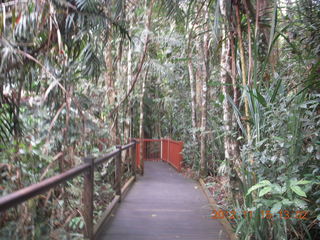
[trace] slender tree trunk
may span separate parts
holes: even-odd
[[[233,89],[232,87],[233,95],[233,100],[236,107],[240,107],[240,93],[237,81],[236,66],[236,62],[235,41],[234,34],[231,30],[229,37],[230,35],[231,56],[231,71],[232,83]],[[241,157],[240,156],[240,144],[238,140],[237,139],[238,134],[236,134],[232,139],[231,150],[234,161],[238,163],[240,168]],[[238,126],[235,114],[232,114],[232,124],[231,122],[233,132],[239,133],[239,126]]]
[[[195,78],[196,92],[196,100],[195,104],[196,114],[196,125],[197,131],[196,136],[198,142],[200,141],[200,137],[199,130],[201,127],[202,112],[201,110],[202,94],[202,90],[203,70],[201,65],[196,68]],[[201,53],[202,49],[202,47],[199,41],[196,42],[196,48],[197,52]]]
[[[197,128],[197,124],[196,105],[196,96],[195,81],[195,77],[193,65],[192,60],[192,52],[191,50],[187,50],[189,51],[188,56],[188,64],[189,82],[190,86],[191,102],[191,110],[192,130],[192,138],[194,149],[191,156],[192,161],[195,161],[195,152],[198,151],[198,147],[197,134],[196,130]],[[189,38],[191,38],[191,33],[189,33]],[[191,40],[192,39],[188,40],[191,41]]]
[[[140,105],[139,109],[140,113],[139,122],[139,139],[142,140],[144,139],[144,115],[143,104],[143,100],[145,92],[145,79],[143,79],[142,82],[141,92],[140,99]],[[143,156],[144,158],[144,151],[143,153],[144,147],[144,142],[142,141],[140,141],[140,150],[139,148],[140,154],[140,164],[141,174],[143,174],[144,170],[144,161]]]
[[[229,101],[228,102],[228,97],[232,96],[232,88],[228,86],[232,85],[232,80],[230,76],[231,70],[231,44],[230,37],[226,37],[224,42],[222,43],[221,64],[221,77],[220,75],[222,86],[222,92],[224,96],[223,107],[223,115],[225,135],[224,139],[225,153],[225,158],[227,162],[230,166],[231,171],[230,176],[230,182],[234,190],[237,186],[237,182],[242,174],[241,173],[241,166],[239,150],[239,145],[237,141],[233,136],[233,110],[231,105]]]
[[[240,95],[239,88],[237,82],[237,77],[236,60],[236,56],[235,41],[234,34],[235,33],[231,32],[230,40],[231,48],[231,62],[232,60],[231,67],[231,71],[233,90],[233,100],[236,106],[239,107],[240,105]],[[234,124],[236,124],[237,125],[235,117],[234,118]]]
[[[151,25],[152,9],[153,11],[154,0],[151,0],[151,1],[148,7],[148,1],[146,0],[145,3],[145,9],[146,13],[145,24],[146,35],[144,41],[144,53],[142,54],[146,54],[146,53],[148,46],[150,34],[149,35]],[[145,93],[145,89],[147,74],[148,74],[148,70],[147,68],[145,78],[143,79],[142,86],[140,104],[140,121],[139,134],[139,138],[142,139],[144,138],[144,116],[143,101]],[[141,141],[140,148],[140,154],[141,174],[145,173],[144,172],[144,168],[143,149],[143,144]]]
[[[140,99],[140,116],[139,133],[139,137],[140,139],[144,139],[144,106],[143,108],[144,103],[144,99],[146,88],[146,81],[148,73],[148,71],[147,69],[145,76],[142,80],[141,94]],[[140,144],[140,163],[141,173],[143,176],[144,170],[144,142],[141,141]]]
[[[116,96],[115,85],[114,72],[113,63],[112,46],[111,41],[109,41],[106,47],[105,54],[106,69],[105,78],[105,84],[107,88],[106,93],[107,101],[109,105],[110,106],[114,106],[116,102]],[[110,117],[110,125],[111,123],[110,132],[110,140],[109,142],[111,146],[117,145],[118,143],[118,131],[117,116],[117,112],[114,112]]]
[[[197,81],[196,79],[201,79],[199,76],[199,71],[195,71],[193,63],[193,51],[192,42],[194,35],[194,31],[196,27],[199,17],[202,11],[203,4],[197,11],[196,15],[193,20],[193,22],[189,22],[187,30],[187,34],[186,38],[187,42],[186,54],[188,58],[188,68],[190,88],[191,104],[191,109],[192,131],[192,138],[194,146],[193,153],[191,159],[195,160],[195,152],[198,152],[199,148],[198,143],[199,139],[198,135],[197,130],[200,126],[199,119],[200,121],[200,115],[198,109],[200,109],[199,103],[200,103],[199,99],[201,90],[201,81]],[[200,49],[197,45],[196,47]]]
[[[240,51],[241,69],[241,73],[243,86],[245,89],[246,92],[247,82],[246,65],[244,49],[242,34],[241,28],[240,11],[239,3],[238,1],[236,5],[235,3],[236,13],[236,24],[238,40],[238,43]],[[245,112],[245,116],[244,120],[246,121],[246,127],[248,140],[250,141],[251,137],[251,132],[249,120],[249,110],[248,99],[246,95],[245,94],[244,101]]]
[[[195,79],[193,66],[192,61],[192,55],[190,52],[188,55],[188,64],[189,80],[190,84],[191,102],[191,113],[192,127],[193,129],[192,134],[192,138],[195,144],[196,140],[196,131],[195,133],[196,125],[196,98],[195,83]]]
[[[233,125],[233,110],[228,98],[234,95],[233,91],[234,87],[230,87],[232,84],[232,77],[235,78],[232,64],[236,60],[231,58],[236,56],[232,52],[233,47],[234,49],[232,38],[232,32],[229,32],[228,27],[225,23],[223,29],[223,39],[225,39],[222,44],[221,59],[220,65],[221,65],[220,79],[222,84],[222,92],[224,96],[223,107],[223,115],[225,135],[224,140],[225,154],[225,158],[230,167],[230,173],[229,178],[232,189],[232,193],[236,196],[235,190],[239,189],[239,185],[241,185],[241,162],[239,152],[239,144],[233,135]],[[224,17],[226,21],[228,20],[226,11],[225,6],[222,0],[220,0],[221,13]]]
[[[232,82],[232,81],[229,74],[231,71],[231,57],[230,59],[231,51],[231,47],[230,40],[227,36],[225,39],[226,34],[224,31],[224,36],[225,40],[222,44],[221,59],[221,70],[220,77],[222,85],[222,92],[224,96],[223,107],[223,115],[225,135],[224,141],[225,149],[225,158],[228,160],[232,159],[231,158],[231,143],[230,138],[232,127],[232,109],[231,105],[228,100],[228,96],[230,96],[231,92],[229,87]]]
[[[130,97],[128,100],[128,104],[127,104],[125,113],[126,115],[124,130],[124,137],[125,141],[128,141],[128,139],[132,138],[131,133],[132,124],[131,119],[132,121],[132,114],[131,109],[132,101]],[[127,63],[127,91],[128,93],[132,84],[132,57],[133,53],[132,44],[130,41],[128,46]],[[129,18],[130,24],[129,29],[133,28],[132,27],[132,16],[128,15],[128,20]]]
[[[204,16],[205,22],[203,26],[204,26],[204,32],[202,50],[202,55],[203,61],[202,65],[203,73],[202,84],[201,107],[201,126],[200,147],[200,175],[202,176],[206,176],[207,174],[206,143],[207,119],[207,85],[209,78],[210,74],[209,61],[209,26],[208,28],[209,20],[209,16],[208,3],[206,3],[204,9]]]
[[[244,3],[246,12],[247,24],[247,31],[248,49],[248,72],[247,83],[250,87],[252,84],[252,73],[253,65],[252,48],[251,33],[250,14],[248,5],[245,1]]]

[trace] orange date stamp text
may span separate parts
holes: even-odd
[[[262,210],[258,212],[250,211],[241,211],[241,212],[233,210],[227,211],[229,210],[213,210],[211,214],[211,219],[221,219],[226,218],[232,220],[238,218],[252,218],[254,214],[259,214],[262,219],[266,219],[271,220],[278,218],[283,219],[294,219],[307,220],[308,218],[309,211],[305,210],[297,210],[293,211],[287,210],[281,210],[274,214],[272,214],[270,210]]]

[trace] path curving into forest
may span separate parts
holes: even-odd
[[[222,225],[218,220],[210,219],[211,209],[202,191],[197,182],[187,178],[181,174],[176,172],[173,168],[166,163],[158,161],[156,162],[145,161],[145,172],[144,176],[139,176],[136,182],[123,200],[119,207],[109,221],[103,227],[103,229],[97,239],[102,240],[106,239],[119,240],[171,240],[175,239],[192,240],[221,240],[229,239]]]

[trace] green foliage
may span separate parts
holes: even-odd
[[[104,49],[111,31],[116,38],[123,39],[127,33],[119,19],[123,9],[119,1],[110,1],[108,5],[112,11],[112,16],[108,14],[105,1],[96,0],[58,1],[54,0],[35,4],[34,1],[11,2],[1,5],[0,28],[0,63],[0,186],[0,195],[2,196],[66,170],[82,162],[80,158],[90,153],[97,154],[98,147],[105,151],[107,143],[101,143],[100,139],[109,135],[107,116],[111,107],[105,103],[105,92],[103,74],[105,70],[104,57]],[[77,209],[81,204],[81,181],[75,180],[63,187],[49,191],[46,195],[40,196],[8,212],[0,222],[1,231],[0,238],[9,239],[16,239],[22,236],[29,239],[64,239],[80,239],[79,234],[83,228],[83,220]],[[16,221],[22,227],[15,227],[12,223]]]
[[[80,230],[84,228],[84,222],[82,218],[80,217],[74,217],[76,218],[71,218],[73,219],[69,222],[69,226],[72,230],[76,231],[74,230],[79,230],[80,228]]]
[[[297,41],[314,41],[308,37],[311,32],[315,39],[318,34],[306,26],[311,21],[313,26],[317,26],[318,22],[315,18],[305,19],[307,14],[315,14],[318,3],[309,3],[315,7],[311,9],[303,5],[305,1],[298,1],[296,5],[290,6],[287,21],[277,24],[279,11],[275,5],[274,7],[267,58],[263,56],[259,40],[253,38],[254,44],[253,58],[254,62],[253,77],[253,85],[243,89],[243,96],[248,99],[251,135],[249,140],[241,118],[243,113],[242,106],[238,107],[229,96],[228,100],[232,105],[238,126],[247,142],[242,145],[241,154],[242,161],[243,186],[242,199],[237,199],[235,207],[241,212],[248,211],[253,211],[252,219],[244,216],[236,220],[236,231],[240,239],[312,239],[318,237],[320,226],[317,221],[319,214],[317,203],[319,196],[319,146],[318,142],[320,129],[319,106],[319,78],[313,74],[314,68],[318,69],[319,58],[312,53],[319,47],[312,45],[307,49],[299,49],[300,43]],[[308,211],[309,215],[307,220],[289,218],[285,219],[280,217],[278,213],[285,210],[294,212],[302,210]],[[283,51],[273,68],[271,68],[270,57],[275,50],[276,44],[282,43],[279,48]],[[262,218],[261,211],[271,211],[272,219]],[[285,31],[299,32],[297,37],[287,36]],[[303,35],[307,37],[299,37]]]

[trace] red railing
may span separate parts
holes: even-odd
[[[157,161],[162,160],[172,165],[177,171],[181,171],[181,165],[183,157],[182,158],[183,142],[181,141],[176,141],[169,139],[137,139],[136,156],[136,164],[138,168],[143,169],[143,164],[142,160],[145,161]],[[142,143],[142,157],[140,147]]]

